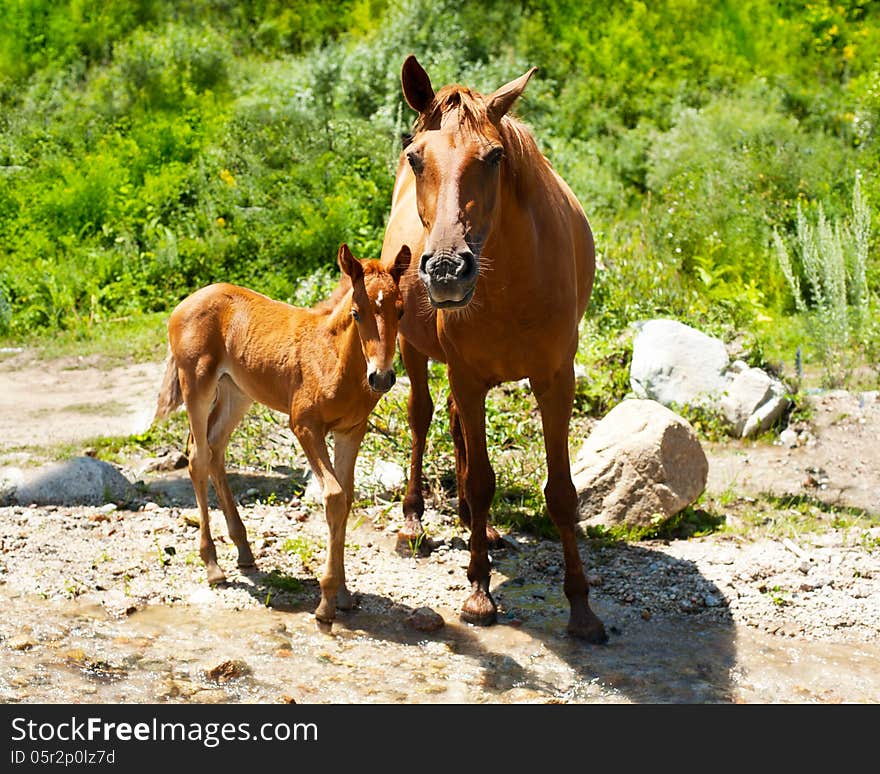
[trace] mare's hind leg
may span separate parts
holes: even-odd
[[[188,447],[188,468],[199,510],[200,522],[200,555],[206,567],[208,581],[212,586],[227,580],[217,562],[216,548],[211,535],[208,496],[208,488],[212,454],[207,433],[208,419],[216,388],[215,372],[212,364],[198,363],[187,369],[179,368],[179,377],[183,399],[186,406],[190,428],[190,439]]]
[[[408,419],[412,436],[410,472],[406,493],[403,502],[404,524],[398,534],[398,548],[408,551],[410,545],[417,543],[423,537],[423,529],[421,519],[424,512],[424,500],[422,492],[422,474],[423,458],[429,427],[433,412],[433,408],[428,381],[428,358],[402,337],[398,337],[402,361],[410,381],[410,389],[408,401]]]
[[[248,540],[245,527],[241,519],[227,478],[225,466],[225,454],[230,436],[250,407],[253,401],[238,389],[228,376],[223,376],[218,383],[217,398],[208,420],[208,440],[211,450],[210,474],[225,517],[229,535],[238,550],[238,567],[243,568],[253,567],[255,562]]]
[[[577,495],[571,476],[568,445],[569,429],[574,393],[574,377],[573,366],[570,362],[549,380],[532,380],[532,387],[541,412],[548,470],[548,477],[544,492],[548,510],[560,534],[565,562],[564,591],[570,605],[569,633],[592,643],[600,644],[608,640],[603,624],[590,607],[588,599],[589,590],[578,548],[575,531],[577,504]]]
[[[346,497],[346,520],[351,509],[354,498],[354,472],[357,456],[367,428],[367,423],[365,422],[345,433],[334,432],[334,467],[338,481],[341,485]],[[336,607],[342,610],[350,610],[354,605],[354,600],[346,584],[344,566],[343,562],[339,587],[336,597]],[[345,523],[342,525],[342,538],[344,546]]]

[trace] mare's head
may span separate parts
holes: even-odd
[[[395,258],[384,265],[379,261],[361,262],[354,257],[346,244],[339,247],[338,260],[341,270],[351,279],[350,314],[357,327],[362,350],[367,366],[367,382],[372,390],[379,393],[387,392],[395,382],[393,365],[399,321],[403,313],[403,302],[399,287],[400,278],[410,264],[411,252],[407,245],[403,245]]]
[[[405,60],[402,70],[402,89],[408,104],[419,113],[411,140],[403,151],[415,175],[418,213],[426,232],[424,251],[419,260],[419,274],[433,306],[440,309],[464,307],[472,298],[480,272],[481,250],[495,223],[505,162],[511,129],[503,119],[526,86],[536,68],[485,96],[458,85],[446,86],[435,94],[428,75],[413,55]]]

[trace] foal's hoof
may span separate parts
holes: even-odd
[[[210,586],[216,586],[225,583],[227,579],[224,573],[216,564],[214,567],[209,567],[207,570],[207,579]]]
[[[586,614],[576,616],[572,613],[567,629],[568,634],[591,644],[601,645],[608,643],[608,637],[603,622],[589,609]]]
[[[462,608],[460,615],[461,620],[467,623],[480,626],[488,626],[494,624],[497,619],[497,608],[491,596],[487,593],[481,590],[473,593],[465,602]]]
[[[255,559],[250,549],[249,548],[244,551],[240,552],[237,563],[238,568],[243,569],[253,569],[256,565]]]

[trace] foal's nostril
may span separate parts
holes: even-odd
[[[387,371],[373,371],[368,374],[368,383],[371,389],[376,392],[387,392],[396,383],[396,377],[392,369]]]

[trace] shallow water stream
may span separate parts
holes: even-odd
[[[549,621],[546,629],[503,624],[481,630],[457,623],[453,611],[439,610],[449,623],[437,633],[424,634],[391,617],[355,612],[340,618],[330,635],[318,631],[310,612],[264,608],[237,610],[199,606],[149,606],[126,617],[110,617],[102,606],[44,600],[0,588],[0,601],[4,614],[0,629],[0,701],[62,703],[244,702],[349,703],[492,703],[553,702],[594,703],[699,703],[734,702],[791,703],[880,702],[880,644],[847,645],[797,641],[765,635],[742,627],[689,628],[656,620],[634,623],[614,634],[606,647],[585,646],[560,634],[564,621]],[[608,621],[616,618],[613,606],[596,607]],[[213,676],[208,673],[225,662],[234,663]]]

